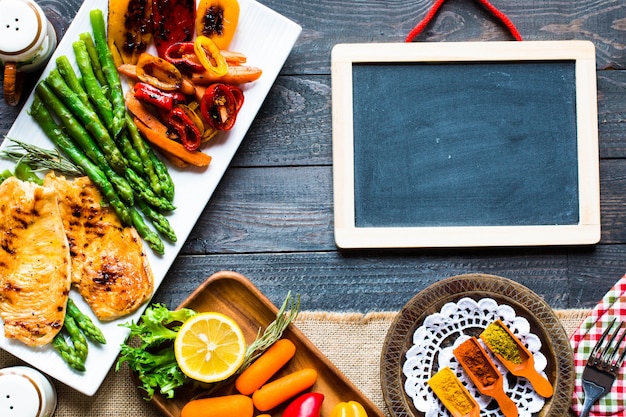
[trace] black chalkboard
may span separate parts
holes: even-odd
[[[577,224],[579,220],[575,61],[521,63],[496,61],[487,63],[435,63],[354,64],[353,69],[355,199],[356,227],[377,227]]]
[[[424,44],[343,44],[334,46],[331,61],[333,97],[333,154],[335,217],[335,239],[339,247],[382,247],[589,244],[599,241],[600,229],[595,50],[591,43],[580,41],[523,42]]]

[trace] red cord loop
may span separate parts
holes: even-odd
[[[521,41],[522,37],[513,23],[506,15],[494,6],[487,0],[478,0],[492,15],[502,22],[511,34],[516,40]],[[410,42],[430,23],[441,7],[446,0],[435,0],[435,2],[424,18],[414,27],[408,35],[405,41]]]

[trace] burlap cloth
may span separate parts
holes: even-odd
[[[365,314],[313,312],[300,312],[295,324],[304,334],[377,406],[388,415],[380,385],[380,353],[388,330],[397,312],[382,312]],[[159,417],[160,413],[150,404],[145,402],[138,393],[131,381],[127,369],[118,372],[111,370],[97,393],[92,397],[84,395],[64,385],[54,381],[58,394],[58,404],[55,417],[142,417]],[[556,315],[561,321],[568,335],[572,334],[588,313],[588,310],[556,310]],[[0,349],[0,368],[20,364],[19,360]]]

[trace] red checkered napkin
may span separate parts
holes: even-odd
[[[570,341],[574,354],[574,362],[576,374],[576,379],[572,402],[572,408],[578,416],[582,408],[584,397],[581,381],[582,373],[590,352],[595,344],[611,321],[613,317],[626,321],[626,275],[624,275],[606,294],[600,302],[590,313],[571,337]],[[620,372],[609,394],[598,400],[592,408],[589,415],[597,417],[604,416],[626,416],[626,365]]]

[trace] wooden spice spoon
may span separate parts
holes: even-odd
[[[455,348],[453,352],[456,358],[470,378],[477,389],[483,394],[492,397],[498,404],[505,417],[517,417],[519,412],[516,405],[506,394],[503,388],[503,377],[482,346],[475,337],[473,337],[465,341]]]
[[[505,367],[514,375],[528,379],[536,393],[545,398],[550,398],[553,394],[553,388],[550,382],[535,369],[534,359],[532,354],[519,339],[502,321],[498,319],[494,322],[509,334],[518,347],[522,362],[518,364],[506,359],[493,348],[490,345],[489,341],[484,338],[482,334],[480,336],[483,341],[490,349]]]

